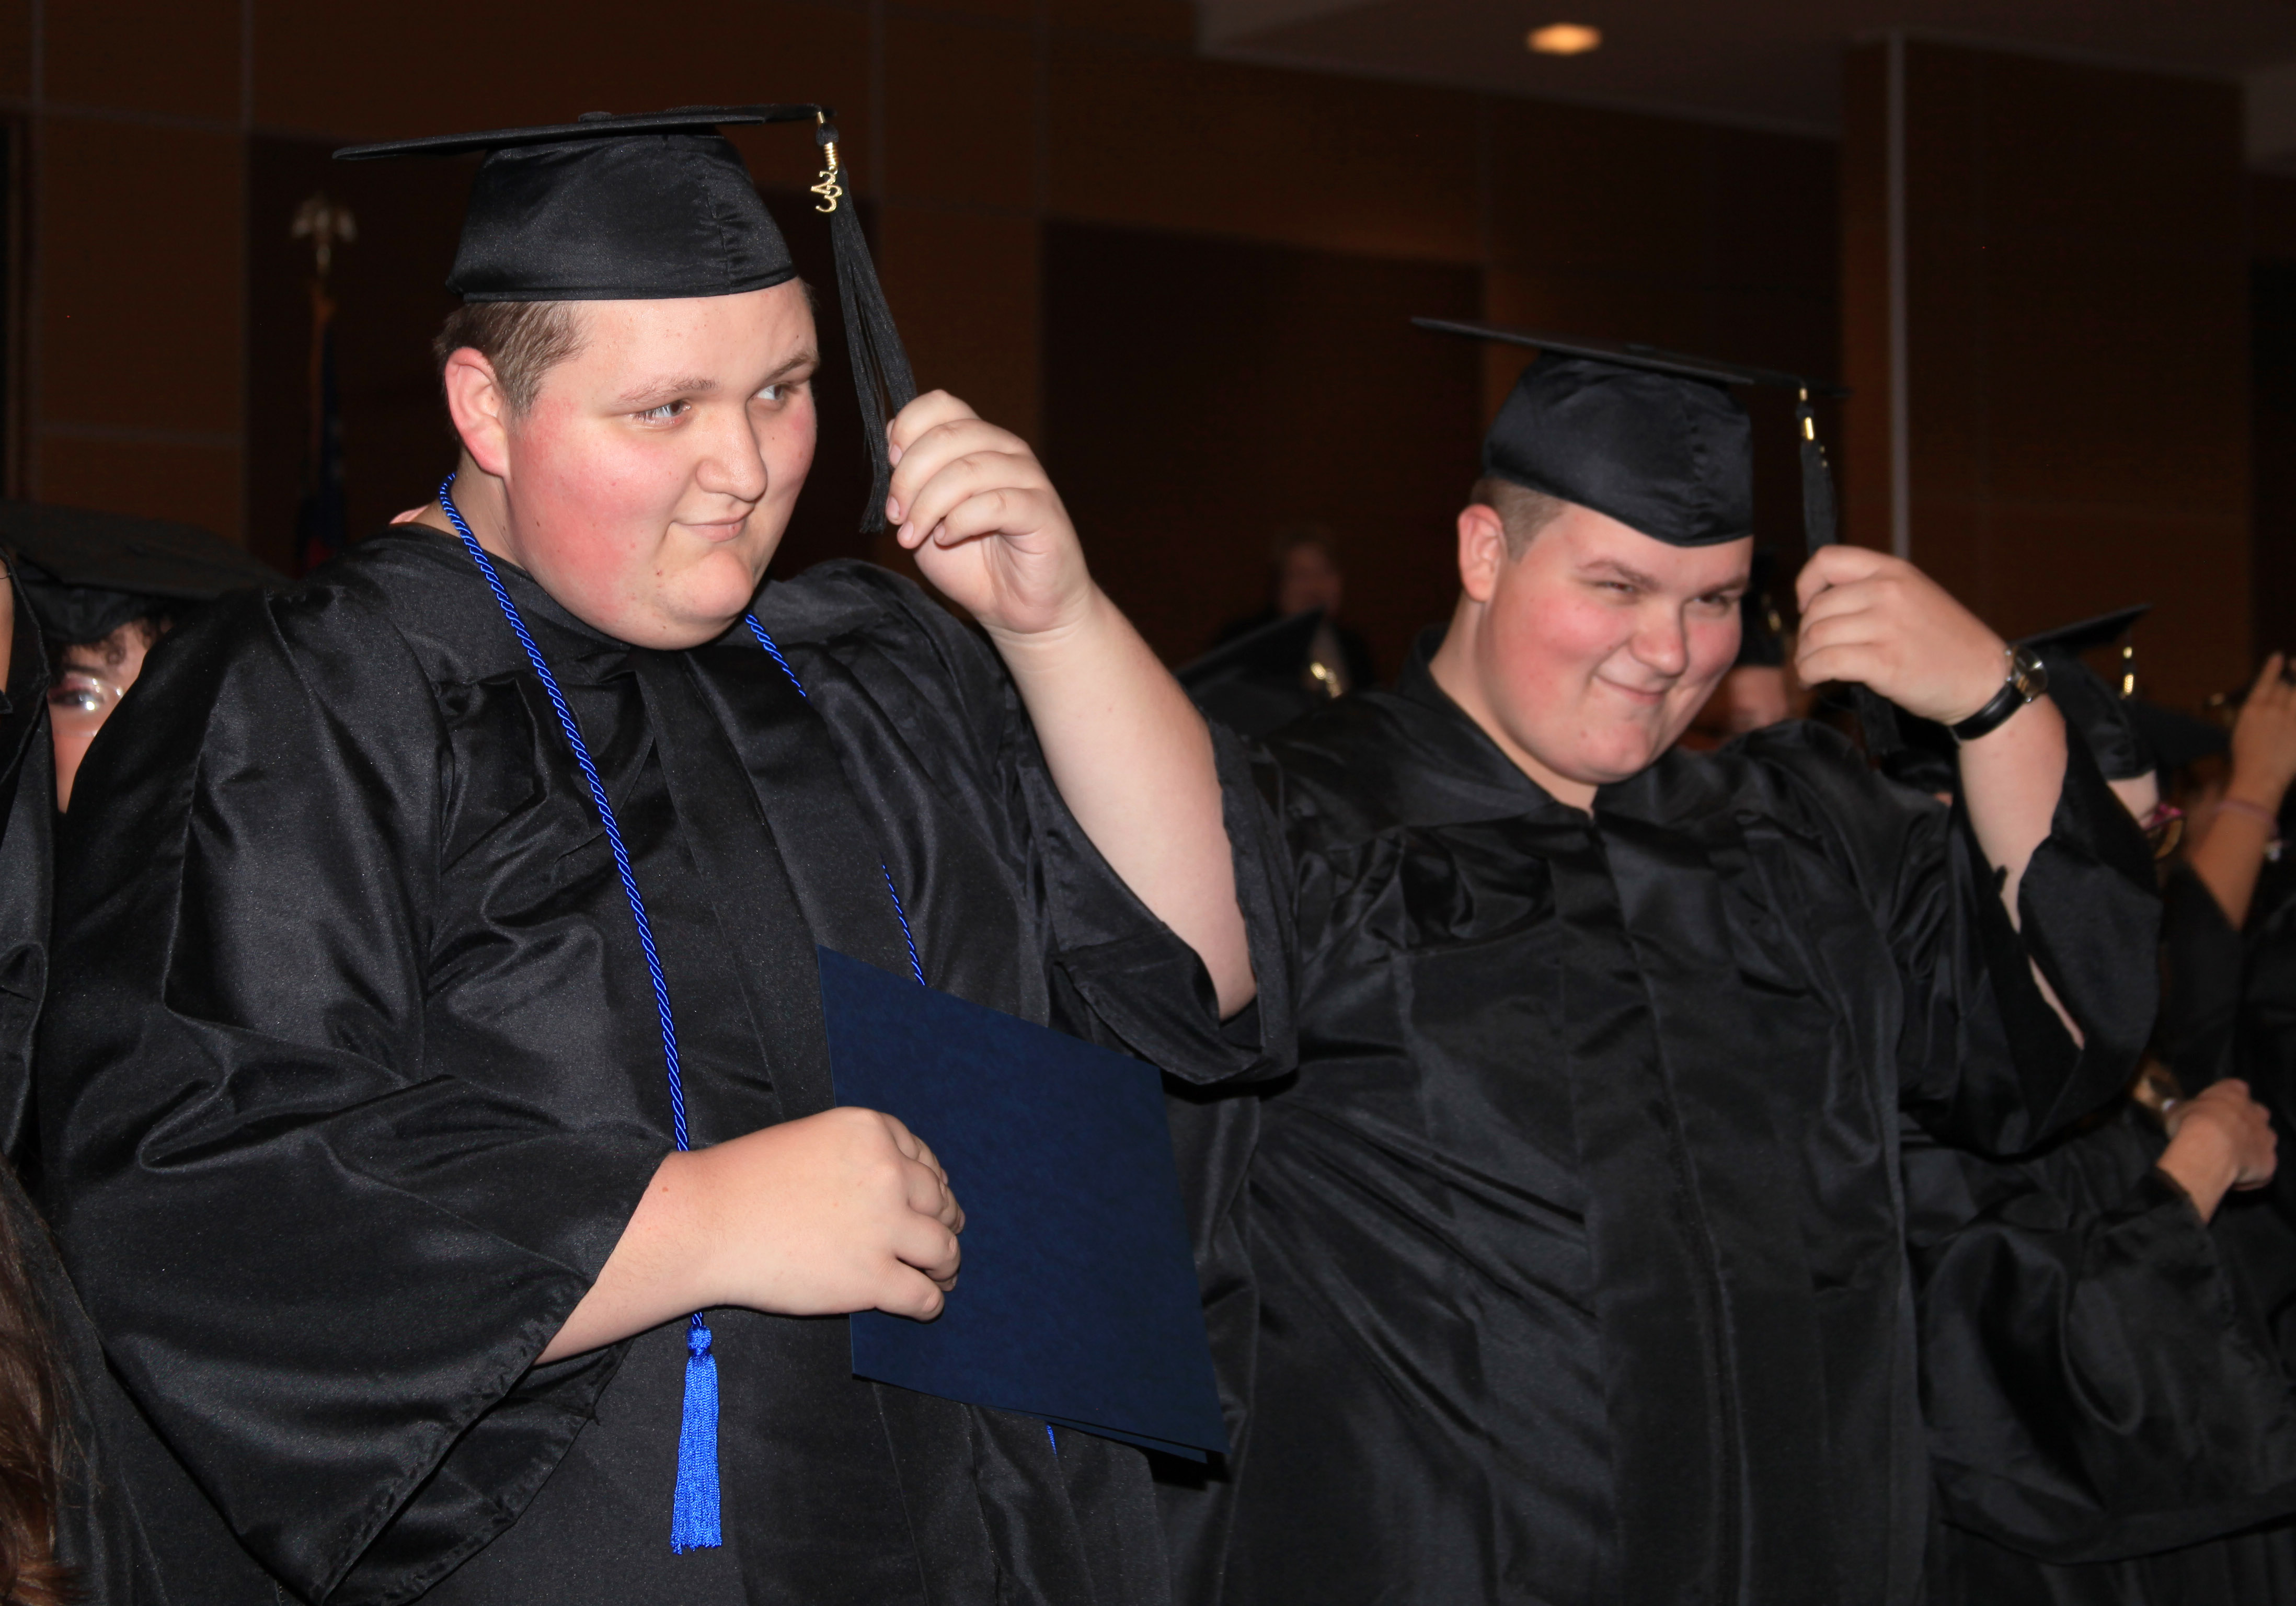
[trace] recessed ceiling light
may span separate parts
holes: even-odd
[[[1590,53],[1600,46],[1603,37],[1600,29],[1589,25],[1568,22],[1556,22],[1533,29],[1526,37],[1528,49],[1538,53],[1569,56]]]

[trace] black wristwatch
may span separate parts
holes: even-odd
[[[2009,671],[2002,686],[1982,709],[1948,728],[1957,742],[1967,742],[1987,735],[2006,722],[2015,712],[2047,692],[2048,674],[2040,658],[2025,646],[2008,647]]]

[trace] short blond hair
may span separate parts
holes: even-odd
[[[1470,493],[1470,504],[1488,507],[1498,515],[1505,531],[1509,559],[1519,559],[1538,534],[1571,505],[1562,498],[1488,475],[1475,483]]]

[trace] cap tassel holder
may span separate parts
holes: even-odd
[[[1834,487],[1823,445],[1816,438],[1808,389],[1805,387],[1798,390],[1797,416],[1806,544],[1809,554],[1837,541],[1837,507]],[[1897,752],[1903,745],[1893,705],[1861,684],[1851,688],[1853,701],[1869,758],[1878,760]]]
[[[873,469],[872,491],[860,518],[860,529],[866,534],[883,528],[890,471],[886,430],[888,420],[914,398],[917,390],[910,365],[886,302],[856,209],[849,203],[838,149],[838,130],[824,113],[817,117],[816,139],[824,161],[820,182],[811,190],[823,200],[816,210],[829,214],[842,315]]]

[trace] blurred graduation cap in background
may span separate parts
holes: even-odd
[[[1700,357],[1643,344],[1610,342],[1485,323],[1422,317],[1412,320],[1422,329],[1537,349],[1484,438],[1484,473],[1602,512],[1656,540],[1684,546],[1715,545],[1753,534],[1751,422],[1730,391],[1751,385],[1783,389],[1795,393],[1805,545],[1811,553],[1838,539],[1836,499],[1829,465],[1816,430],[1811,398],[1848,396],[1846,388],[1804,375]],[[1869,750],[1879,756],[1897,747],[1894,709],[1862,686],[1852,692]]]
[[[796,277],[795,264],[738,151],[717,131],[723,126],[812,123],[824,160],[815,211],[828,214],[840,299],[874,483],[861,529],[881,528],[889,479],[886,419],[914,397],[914,382],[846,186],[832,109],[817,104],[760,104],[684,107],[647,114],[586,113],[569,123],[358,144],[336,151],[339,160],[486,153],[474,178],[447,289],[468,303],[669,299],[739,294],[775,286]]]
[[[186,605],[205,602],[233,590],[285,583],[286,577],[228,540],[194,525],[27,502],[0,501],[0,545],[12,553],[29,602],[50,648],[100,641],[133,619],[175,613]]]
[[[1315,651],[1317,632],[1325,619],[1325,610],[1316,608],[1269,621],[1228,641],[1175,671],[1176,678],[1207,717],[1249,738],[1264,735],[1308,713],[1336,695],[1336,685],[1326,677],[1318,678]]]
[[[2035,651],[2048,668],[2050,696],[2093,755],[2106,780],[2128,780],[2156,772],[2171,772],[2227,748],[2228,734],[2214,725],[2136,697],[2133,629],[2152,606],[2140,603],[2029,635],[2015,643]],[[1957,789],[1956,742],[1944,727],[1925,720],[1905,720],[1906,748],[1882,766],[1895,779],[1935,793]],[[2089,668],[2081,655],[2117,643],[2121,647],[2118,669],[2110,681]]]

